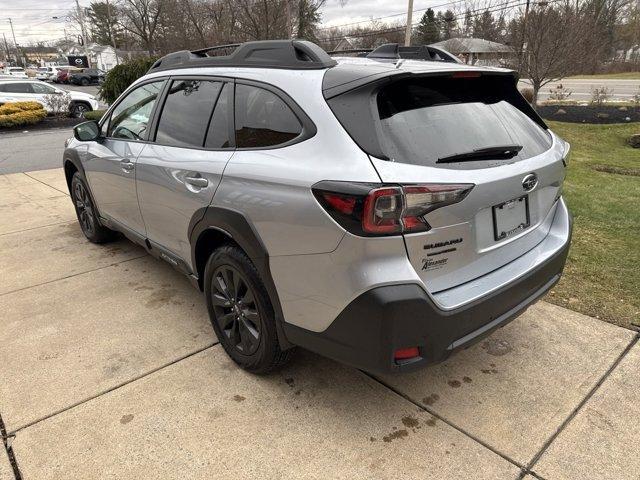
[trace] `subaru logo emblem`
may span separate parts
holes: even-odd
[[[536,174],[535,173],[531,173],[531,174],[526,175],[522,181],[522,185],[524,190],[528,192],[532,190],[536,187],[538,183],[538,179]]]

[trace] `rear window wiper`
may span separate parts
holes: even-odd
[[[466,161],[509,159],[515,157],[524,146],[518,145],[504,145],[502,146],[494,146],[477,149],[469,152],[455,154],[438,158],[437,163],[450,163]]]

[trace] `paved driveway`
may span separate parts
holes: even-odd
[[[65,140],[73,135],[73,131],[69,129],[57,129],[29,131],[27,127],[24,132],[0,133],[0,174],[5,174],[57,168],[61,166]]]
[[[186,478],[325,479],[447,478],[474,479],[562,478],[637,479],[640,475],[640,351],[636,333],[542,302],[485,341],[438,365],[410,375],[376,378],[309,353],[299,352],[289,367],[261,378],[240,371],[225,355],[210,326],[201,297],[178,272],[126,240],[99,247],[86,242],[77,225],[60,168],[23,174],[0,175],[0,250],[2,261],[0,280],[0,424],[6,449],[0,448],[0,479]]]

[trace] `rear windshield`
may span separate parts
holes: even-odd
[[[511,103],[508,90],[490,79],[474,78],[428,77],[402,80],[381,88],[377,95],[378,127],[381,150],[388,159],[398,162],[420,165],[435,166],[438,159],[488,148],[511,145],[522,146],[521,150],[510,162],[532,157],[546,151],[551,145],[550,135],[530,117]],[[465,160],[464,168],[475,168],[487,166],[487,160],[470,162]],[[446,164],[448,169],[454,164]]]

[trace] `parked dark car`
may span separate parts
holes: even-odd
[[[76,72],[80,71],[80,70],[74,67],[65,67],[59,69],[58,72],[56,79],[53,81],[56,83],[60,83],[65,84],[69,83],[69,75]]]
[[[92,84],[100,84],[104,79],[105,74],[102,70],[89,68],[85,68],[80,71],[71,73],[69,76],[69,82],[78,85],[82,85],[84,86]]]

